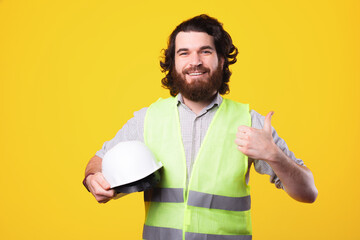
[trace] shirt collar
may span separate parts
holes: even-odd
[[[208,111],[209,110],[216,106],[220,106],[223,100],[222,96],[217,92],[215,98],[213,100],[204,110]],[[177,101],[178,105],[181,104],[187,108],[188,108],[185,104],[183,100],[183,98],[180,92],[176,97],[177,97]]]

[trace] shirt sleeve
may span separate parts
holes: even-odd
[[[144,108],[136,112],[134,112],[134,117],[127,121],[127,122],[117,133],[114,138],[110,140],[105,142],[100,150],[95,153],[98,157],[103,158],[106,152],[108,151],[118,143],[124,141],[139,141],[144,142],[144,138],[143,134],[144,128],[144,121],[147,110],[147,108]]]
[[[250,164],[253,161],[256,172],[257,172],[261,174],[266,174],[270,176],[270,182],[275,184],[276,188],[284,189],[284,188],[280,180],[277,176],[272,169],[269,164],[264,161],[260,160],[249,159]],[[279,148],[289,157],[299,165],[304,166],[304,162],[300,159],[295,157],[294,152],[290,151],[286,143],[283,139],[279,137],[275,129],[273,127],[272,130],[272,134],[274,141]],[[253,110],[250,111],[251,114],[252,124],[252,128],[262,129],[264,124],[265,117]]]

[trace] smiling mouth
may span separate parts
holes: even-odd
[[[193,73],[188,73],[189,76],[199,76],[205,74],[205,72],[191,72]]]

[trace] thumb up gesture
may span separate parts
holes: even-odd
[[[264,124],[263,129],[256,129],[251,127],[245,126],[239,126],[236,136],[235,142],[237,145],[239,150],[244,154],[251,158],[258,160],[271,161],[273,160],[277,150],[277,147],[273,140],[272,135],[271,118],[274,112],[272,111],[266,115]]]

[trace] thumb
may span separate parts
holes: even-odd
[[[266,115],[264,123],[263,130],[271,134],[272,133],[271,122],[271,118],[274,113],[272,110],[271,112],[270,112]]]

